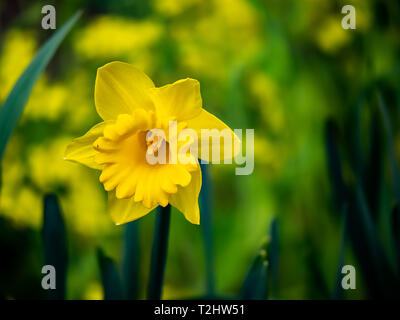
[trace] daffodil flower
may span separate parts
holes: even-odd
[[[177,81],[172,84],[157,88],[148,76],[131,65],[120,62],[112,62],[98,69],[95,87],[95,101],[96,109],[103,121],[93,127],[84,135],[73,140],[67,147],[64,158],[102,171],[99,179],[108,193],[110,216],[117,225],[141,218],[159,205],[166,207],[169,203],[182,212],[187,220],[194,224],[200,224],[200,217],[198,198],[201,187],[201,170],[197,160],[186,164],[179,163],[151,164],[146,160],[146,152],[160,147],[160,142],[155,139],[149,142],[147,138],[154,128],[167,129],[169,121],[176,121],[178,131],[188,128],[192,129],[201,137],[201,129],[229,129],[234,140],[238,140],[234,133],[220,120],[202,108],[202,101],[199,81],[190,78]],[[168,151],[169,141],[163,141]],[[198,141],[199,149],[202,141]]]

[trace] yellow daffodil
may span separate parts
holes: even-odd
[[[102,171],[99,179],[108,193],[110,214],[115,224],[122,224],[142,217],[160,205],[165,207],[170,204],[182,212],[187,220],[195,224],[199,224],[200,218],[198,198],[202,183],[200,167],[197,160],[186,163],[158,163],[152,164],[147,161],[146,154],[151,150],[159,150],[162,142],[168,153],[171,148],[169,140],[147,139],[153,129],[160,128],[168,131],[169,122],[175,120],[177,133],[186,128],[194,130],[201,137],[201,129],[229,130],[234,144],[238,141],[237,137],[224,123],[202,108],[202,101],[199,82],[193,79],[184,79],[157,89],[148,76],[131,65],[120,62],[112,62],[98,69],[95,87],[95,103],[97,112],[104,121],[94,126],[83,136],[75,139],[68,146],[65,153],[65,158]],[[198,145],[201,146],[201,138],[197,138]],[[221,155],[228,157],[222,150]]]

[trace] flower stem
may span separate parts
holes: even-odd
[[[124,288],[124,294],[126,299],[130,300],[134,300],[138,299],[139,288],[140,264],[140,254],[139,223],[137,220],[128,223],[125,227],[124,242],[123,255],[122,272]]]
[[[202,179],[203,183],[200,194],[201,216],[201,225],[203,236],[203,241],[205,252],[206,274],[206,283],[207,293],[210,297],[214,296],[215,292],[214,260],[213,243],[212,223],[211,200],[211,185],[209,180],[208,164],[201,164]]]
[[[147,298],[151,300],[160,300],[161,298],[163,284],[167,253],[170,218],[170,214],[171,210],[170,205],[165,207],[161,207],[157,208],[157,212],[155,226],[151,259],[150,271],[150,275],[148,287]]]

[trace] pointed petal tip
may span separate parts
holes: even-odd
[[[186,220],[190,222],[191,224],[199,226],[200,224],[200,216],[195,217],[194,219],[192,218],[186,217],[185,215]]]

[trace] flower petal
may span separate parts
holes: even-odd
[[[155,209],[158,206],[156,205],[150,208],[148,208],[142,205],[141,202],[135,202],[133,197],[126,199],[117,199],[115,195],[115,191],[111,191],[113,192],[108,192],[108,199],[109,211],[112,219],[116,225],[120,225],[140,218]]]
[[[111,62],[98,69],[95,86],[95,103],[98,114],[105,120],[111,120],[116,119],[119,114],[131,114],[134,109],[140,108],[148,110],[153,109],[153,105],[148,93],[148,89],[154,87],[154,83],[146,74],[129,64],[121,62]]]
[[[198,136],[198,157],[203,160],[211,162],[212,150],[217,150],[215,149],[219,144],[220,150],[220,161],[232,159],[240,152],[241,142],[237,135],[223,122],[215,116],[204,109],[201,112],[197,117],[186,121],[188,128],[194,129]],[[209,159],[202,154],[201,146],[203,149],[209,144]],[[202,133],[202,129],[208,129],[208,135]],[[209,143],[210,137],[214,137],[211,144]]]
[[[170,196],[169,203],[183,213],[186,219],[190,222],[194,224],[200,224],[200,214],[199,210],[198,199],[202,183],[201,173],[200,166],[199,169],[191,173],[192,177],[190,184],[186,187],[179,187],[178,192]]]
[[[198,81],[194,79],[186,78],[188,79],[183,79],[159,88],[155,88],[150,90],[151,95],[157,112],[162,118],[174,118],[179,121],[187,120],[196,116],[201,112],[202,100],[200,92],[200,85]]]
[[[102,122],[94,126],[84,135],[80,137],[76,138],[68,145],[64,154],[64,159],[79,163],[87,166],[91,168],[102,170],[103,166],[95,162],[94,158],[97,152],[93,147],[93,142],[99,137],[103,135],[103,131],[107,124],[111,123],[113,121],[105,121],[107,122]]]

